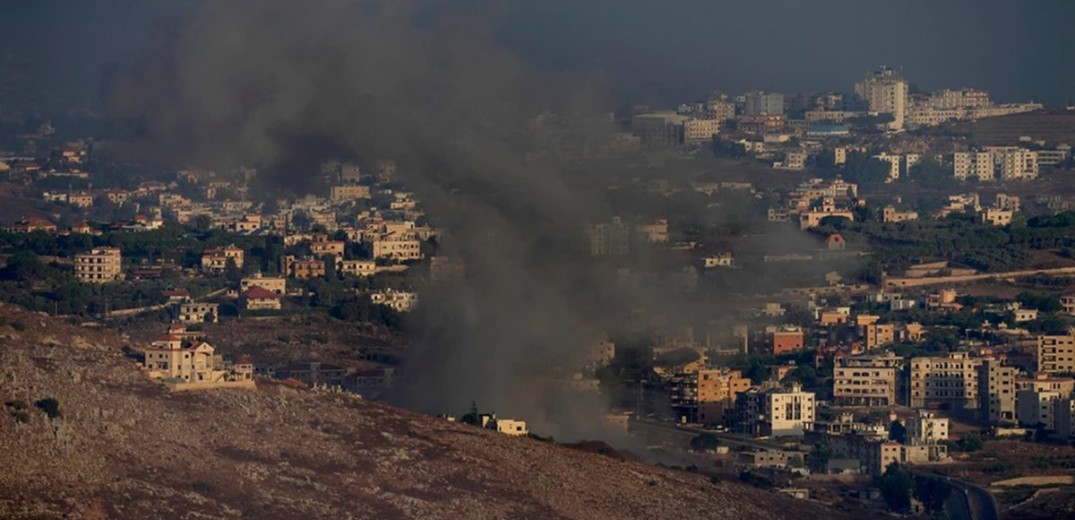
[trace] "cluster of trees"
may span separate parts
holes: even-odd
[[[1067,212],[1056,215],[1037,217],[1003,227],[999,227],[981,223],[972,216],[955,214],[939,220],[924,219],[899,223],[883,223],[874,221],[852,222],[842,219],[838,227],[831,221],[811,230],[819,237],[838,232],[848,239],[876,244],[876,256],[885,265],[896,268],[909,265],[917,258],[944,258],[983,270],[1009,270],[1029,267],[1034,260],[1027,249],[1052,249],[1075,248],[1075,212]]]
[[[893,462],[886,469],[880,480],[880,487],[883,498],[890,510],[901,513],[911,513],[912,497],[920,501],[928,512],[935,514],[943,512],[944,504],[948,499],[951,493],[951,487],[945,482],[937,477],[913,474],[902,467],[899,463]]]

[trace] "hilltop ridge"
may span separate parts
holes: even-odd
[[[825,512],[822,507],[733,483],[714,483],[699,475],[591,454],[532,439],[514,438],[365,401],[353,395],[299,390],[259,379],[257,390],[217,390],[172,394],[143,376],[135,362],[122,354],[123,338],[112,331],[77,327],[7,305],[0,305],[0,401],[5,402],[0,426],[0,518],[500,518],[515,516],[530,518],[805,518]],[[56,399],[61,416],[51,419],[33,403],[50,398]]]

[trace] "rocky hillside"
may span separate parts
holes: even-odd
[[[0,425],[0,518],[509,518],[831,518],[834,514],[818,506],[729,482],[714,483],[696,474],[624,461],[524,438],[513,438],[368,402],[351,396],[302,390],[260,381],[257,391],[234,390],[171,394],[143,377],[133,361],[122,356],[122,339],[108,331],[78,328],[8,306],[0,308]]]

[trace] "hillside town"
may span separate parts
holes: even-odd
[[[613,214],[576,223],[569,241],[623,289],[654,285],[674,294],[682,310],[642,301],[617,329],[604,330],[542,377],[580,396],[600,395],[608,407],[590,419],[608,429],[739,472],[741,479],[803,499],[853,499],[883,509],[876,488],[900,469],[965,477],[988,445],[1067,446],[1075,441],[1075,196],[1072,189],[1075,110],[1047,110],[1036,102],[1001,103],[973,87],[922,92],[899,72],[885,67],[868,73],[847,93],[794,94],[754,91],[734,96],[718,93],[667,110],[639,105],[616,117],[617,127],[600,154],[632,164],[633,172],[604,179]],[[461,230],[444,227],[392,158],[330,158],[318,162],[307,193],[268,191],[252,166],[223,172],[191,166],[158,172],[119,162],[108,136],[73,135],[49,121],[24,120],[37,131],[4,136],[0,170],[5,197],[3,300],[85,326],[115,326],[131,332],[130,358],[153,380],[176,392],[255,388],[258,380],[380,399],[407,373],[407,316],[422,312],[437,285],[480,275],[464,256],[447,255]],[[520,437],[543,435],[516,410],[480,411],[442,410],[445,418]],[[346,352],[323,331],[357,325],[370,345],[360,358]],[[1015,129],[1014,139],[997,130],[982,138],[982,124]],[[913,506],[925,511],[940,507],[919,496]]]

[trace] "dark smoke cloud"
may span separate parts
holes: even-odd
[[[474,399],[484,408],[524,417],[546,432],[572,436],[583,432],[574,425],[591,422],[602,407],[567,393],[551,368],[578,361],[584,346],[599,339],[601,328],[627,305],[612,305],[615,281],[576,248],[584,223],[610,217],[585,170],[564,162],[556,153],[540,154],[551,135],[534,117],[551,110],[573,123],[577,138],[599,142],[606,131],[591,82],[534,72],[493,38],[499,3],[432,1],[206,1],[183,15],[180,23],[162,34],[158,47],[120,83],[113,105],[116,116],[140,119],[151,144],[179,157],[194,157],[208,164],[295,164],[290,159],[324,150],[344,150],[366,163],[387,157],[399,161],[402,181],[418,193],[436,222],[450,230],[446,253],[467,263],[467,281],[427,287],[399,402],[427,411],[465,411]],[[287,172],[297,186],[316,171],[311,168]]]

